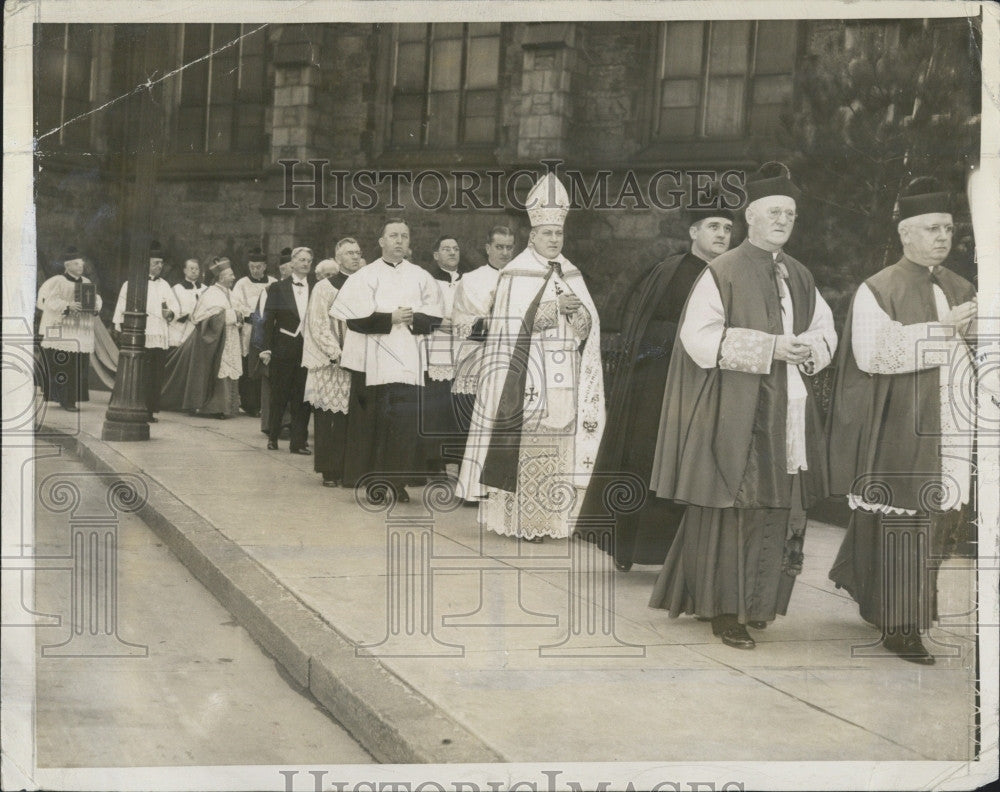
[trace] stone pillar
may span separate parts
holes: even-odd
[[[322,179],[322,166],[313,167],[308,161],[330,159],[329,104],[324,87],[324,64],[327,59],[329,26],[320,24],[287,24],[280,27],[273,48],[274,81],[270,156],[272,164],[266,176],[262,211],[271,260],[276,258],[278,250],[286,246],[315,245],[317,241],[311,238],[312,215],[323,210],[306,208],[324,203],[324,189],[333,187]],[[279,163],[283,160],[296,161],[293,176],[298,183],[317,177],[316,184],[298,187],[289,195],[286,189],[286,167]]]
[[[546,158],[567,156],[567,140],[572,120],[572,77],[576,64],[576,23],[542,23],[528,26],[522,43],[523,61],[521,92],[521,109],[518,127],[517,156],[520,161],[536,161]]]

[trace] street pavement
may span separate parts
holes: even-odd
[[[70,565],[35,572],[34,612],[58,617],[42,618],[36,628],[35,754],[38,768],[283,764],[307,763],[321,756],[336,764],[365,764],[374,760],[302,690],[295,687],[249,635],[134,514],[123,514],[114,527],[118,558],[116,640],[105,643],[99,653],[80,648],[74,625],[75,602]],[[40,490],[50,494],[53,487],[71,485],[79,495],[78,511],[92,512],[104,502],[108,486],[88,472],[80,461],[64,454],[37,459],[34,474]],[[34,554],[50,559],[70,556],[75,519],[68,526],[65,511],[47,508],[36,498]]]
[[[826,578],[844,531],[834,526],[810,521],[805,539],[805,562],[787,614],[755,634],[757,649],[745,652],[722,645],[707,625],[687,616],[674,619],[646,605],[658,568],[637,566],[623,574],[588,543],[549,540],[537,545],[478,531],[474,510],[449,502],[441,484],[410,489],[413,502],[380,509],[361,502],[352,490],[323,488],[309,457],[266,451],[258,420],[242,416],[223,421],[162,412],[148,442],[105,443],[99,439],[108,395],[99,393],[75,415],[48,404],[41,434],[75,449],[95,470],[136,472],[150,483],[150,505],[157,508],[165,542],[256,637],[277,655],[378,761],[967,760],[975,754],[974,570],[961,558],[946,561],[939,580],[941,622],[930,634],[939,661],[932,668],[910,664],[881,650],[878,633],[859,619],[856,605]],[[156,504],[174,497],[198,518],[182,516],[180,509]],[[236,572],[219,572],[212,564],[231,565]]]

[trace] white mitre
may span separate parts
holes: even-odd
[[[570,201],[567,191],[555,175],[549,172],[536,183],[528,194],[525,203],[531,226],[554,225],[563,226],[570,205]]]

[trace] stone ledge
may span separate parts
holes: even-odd
[[[398,764],[489,763],[508,761],[377,660],[356,655],[355,646],[307,606],[244,551],[199,514],[107,444],[83,431],[74,436],[49,427],[44,436],[80,459],[89,469],[109,477],[129,472],[141,476],[147,483],[149,498],[138,514],[192,573],[301,686],[305,687],[379,762]]]

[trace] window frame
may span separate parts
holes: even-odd
[[[95,99],[96,61],[98,53],[95,40],[97,29],[95,25],[84,23],[37,23],[39,36],[43,27],[54,27],[58,24],[62,29],[62,42],[60,50],[61,62],[61,73],[58,91],[59,102],[58,123],[55,135],[49,134],[49,130],[41,130],[36,127],[34,131],[36,135],[41,133],[47,136],[37,141],[40,148],[54,145],[60,149],[68,151],[91,151],[93,147],[93,130],[92,119],[86,115],[93,110]],[[89,28],[89,46],[86,61],[88,65],[87,92],[85,100],[86,110],[67,118],[66,111],[68,86],[70,82],[69,65],[74,50],[70,49],[70,25]],[[85,132],[79,133],[87,140],[83,147],[67,146],[66,133],[67,122],[80,117],[79,123],[84,125]],[[55,96],[49,93],[41,94],[40,90],[38,69],[40,65],[37,60],[33,66],[33,101],[38,101],[40,95]],[[39,117],[37,107],[33,114],[36,125]]]
[[[802,22],[797,20],[750,20],[746,67],[742,75],[743,85],[743,98],[739,133],[712,135],[706,133],[709,99],[708,87],[712,76],[710,68],[711,49],[713,28],[718,23],[736,20],[677,20],[660,22],[652,37],[651,86],[649,92],[649,116],[645,135],[647,143],[658,146],[663,145],[712,148],[723,144],[761,139],[761,135],[751,130],[751,118],[756,90],[756,82],[759,77],[788,76],[792,82],[792,95],[788,101],[794,101],[794,83],[806,38]],[[681,21],[696,21],[702,24],[701,66],[698,74],[699,92],[695,133],[687,136],[673,136],[662,133],[659,128],[662,109],[662,87],[665,80],[670,79],[666,74],[666,42],[669,26]],[[795,39],[792,49],[791,68],[788,72],[759,73],[757,69],[760,32],[760,23],[773,21],[794,22]]]
[[[249,150],[237,148],[240,127],[237,109],[243,104],[241,96],[244,74],[244,43],[251,30],[260,26],[254,23],[239,23],[240,31],[238,42],[230,46],[235,47],[236,76],[232,95],[221,102],[213,102],[213,68],[216,64],[215,39],[217,25],[234,23],[183,23],[177,37],[177,67],[182,69],[185,64],[185,50],[189,25],[209,25],[209,35],[204,88],[204,103],[184,103],[184,81],[187,73],[182,70],[178,84],[176,104],[172,125],[172,155],[175,159],[187,161],[206,155],[237,159],[267,154],[269,133],[267,122],[267,109],[271,102],[269,95],[269,65],[271,61],[271,47],[266,28],[252,33],[262,37],[263,45],[261,52],[263,82],[260,88],[262,95],[261,100],[254,103],[260,105],[260,142]],[[203,110],[200,130],[201,144],[194,150],[177,147],[176,143],[182,134],[181,111],[195,107]],[[227,149],[212,149],[212,108],[229,108],[233,112],[229,124],[229,145]]]
[[[435,92],[431,90],[433,50],[434,42],[448,39],[434,39],[434,26],[447,23],[425,23],[425,34],[422,40],[424,47],[422,87],[420,91],[400,91],[397,84],[397,72],[399,64],[399,23],[393,23],[389,31],[388,89],[385,94],[383,131],[381,150],[385,153],[400,156],[426,156],[445,155],[456,150],[485,152],[494,150],[500,143],[502,118],[503,65],[506,53],[506,25],[502,23],[495,36],[498,42],[496,85],[486,89],[469,87],[467,83],[471,40],[480,37],[473,34],[472,26],[482,23],[462,21],[461,47],[456,136],[456,143],[434,144],[430,139],[431,101]],[[483,142],[466,142],[466,114],[468,94],[479,90],[489,90],[494,92],[494,125],[492,140]],[[418,145],[400,145],[392,139],[396,98],[402,95],[421,97],[421,115],[418,123],[421,139]]]

